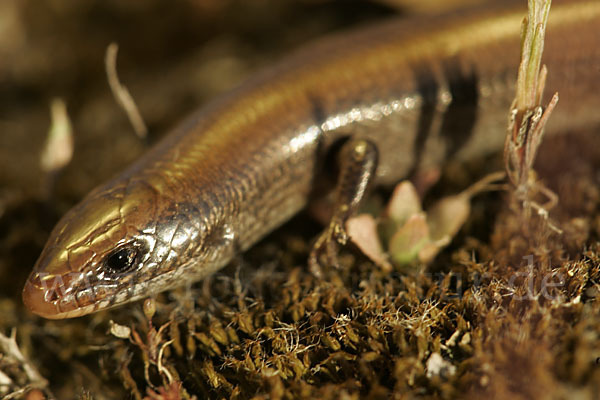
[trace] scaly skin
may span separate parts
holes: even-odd
[[[295,54],[192,116],[121,175],[90,193],[82,202],[66,214],[56,226],[25,287],[22,298],[33,312],[48,318],[75,317],[135,300],[209,275],[229,262],[234,254],[249,247],[304,207],[322,171],[322,160],[334,141],[344,137],[359,136],[375,144],[379,153],[376,184],[389,184],[419,169],[442,165],[449,158],[466,159],[502,149],[518,63],[520,26],[525,12],[525,3],[506,5],[431,18],[393,22],[325,40]],[[544,59],[549,71],[548,91],[559,91],[561,99],[548,128],[548,133],[589,126],[600,121],[600,2],[596,0],[554,1],[549,22]]]

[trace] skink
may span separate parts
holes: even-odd
[[[441,165],[451,157],[460,160],[502,149],[508,112],[514,93],[514,84],[519,57],[519,37],[525,1],[430,18],[393,22],[325,40],[298,52],[192,115],[126,171],[93,191],[58,222],[25,286],[22,299],[32,312],[48,318],[76,317],[135,300],[205,277],[227,264],[236,252],[243,251],[305,207],[323,171],[323,160],[345,139],[339,188],[341,204],[337,214],[343,219],[354,211],[368,183],[387,185],[415,171]],[[600,121],[600,3],[596,0],[555,0],[551,12],[543,61],[549,69],[547,87],[561,98],[547,131],[551,132],[592,126]]]

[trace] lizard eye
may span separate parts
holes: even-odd
[[[134,266],[138,257],[139,252],[137,248],[133,247],[125,247],[114,251],[107,256],[104,260],[104,264],[105,268],[114,273],[122,273],[130,271]]]

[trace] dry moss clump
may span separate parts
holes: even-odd
[[[600,373],[595,359],[600,355],[600,308],[596,299],[600,291],[600,252],[597,210],[600,199],[597,190],[580,190],[578,196],[572,187],[593,188],[594,169],[600,159],[595,151],[587,151],[587,167],[580,169],[576,183],[567,172],[541,176],[566,202],[555,216],[565,233],[557,235],[541,217],[523,215],[504,195],[489,195],[475,204],[471,220],[450,249],[442,254],[430,268],[418,267],[411,271],[385,273],[353,249],[343,251],[342,270],[327,269],[323,279],[316,279],[305,267],[309,246],[319,229],[299,217],[244,256],[226,270],[201,283],[157,298],[141,311],[139,306],[91,317],[100,324],[94,330],[104,376],[118,388],[119,382],[136,398],[307,398],[469,397],[514,398],[522,399],[567,398],[575,391],[583,398],[593,398]],[[105,333],[109,317],[133,331],[123,340]],[[547,156],[563,162],[559,153],[565,139],[558,138],[548,144]],[[594,136],[570,137],[585,142],[579,146],[596,148]],[[478,240],[468,233],[488,231]]]
[[[548,228],[545,218],[523,215],[503,194],[490,194],[475,202],[471,218],[452,246],[443,252],[429,268],[418,266],[409,271],[385,272],[350,247],[341,254],[342,269],[327,269],[322,279],[315,278],[305,267],[310,243],[320,229],[302,217],[292,221],[221,272],[201,283],[158,296],[156,300],[78,319],[54,322],[7,312],[5,324],[17,325],[22,349],[50,385],[43,389],[59,398],[78,396],[97,399],[125,397],[160,399],[197,398],[380,398],[429,397],[434,398],[477,397],[530,399],[567,398],[576,393],[583,398],[594,398],[600,374],[596,361],[600,354],[600,307],[597,299],[600,292],[599,193],[594,184],[600,150],[578,153],[588,156],[575,181],[566,171],[541,176],[565,203],[553,215],[564,231],[561,236]],[[548,156],[566,165],[571,153],[562,151],[564,138],[548,143]],[[570,141],[586,140],[582,147],[600,149],[594,136],[570,137]],[[28,382],[18,379],[19,369],[12,369],[15,382]]]
[[[533,259],[512,263],[511,243],[533,239],[524,236],[520,216],[507,209],[494,227],[492,247],[467,238],[443,263],[448,268],[441,272],[385,273],[353,252],[344,253],[344,269],[327,271],[325,279],[317,280],[305,269],[306,239],[285,228],[281,239],[271,239],[244,257],[243,270],[233,267],[196,287],[174,293],[174,298],[159,300],[151,320],[140,317],[129,325],[135,329],[134,340],[107,338],[111,350],[103,355],[107,365],[115,365],[121,380],[137,399],[152,393],[177,393],[186,398],[340,398],[436,397],[453,398],[458,396],[529,399],[567,397],[576,387],[584,397],[591,396],[600,373],[593,356],[599,354],[600,310],[595,298],[600,280],[599,246],[593,245],[576,260],[565,254],[559,238],[547,239],[545,248],[530,248]],[[545,222],[534,219],[541,233]],[[497,254],[483,263],[473,260]]]
[[[528,219],[503,203],[504,199],[484,199],[478,206],[500,206],[493,223],[471,220],[469,227],[489,223],[489,244],[463,233],[451,250],[442,254],[431,268],[404,272],[385,273],[351,248],[342,254],[342,270],[327,269],[324,279],[316,279],[304,266],[311,239],[319,229],[298,218],[247,254],[223,272],[199,284],[160,297],[156,303],[147,303],[143,314],[138,305],[133,312],[121,309],[110,316],[133,331],[126,340],[104,335],[100,353],[105,376],[113,382],[120,381],[135,398],[323,398],[486,397],[528,399],[567,398],[575,392],[583,398],[593,398],[600,373],[595,359],[600,355],[600,308],[596,299],[600,288],[600,247],[597,243],[598,226],[582,230],[581,215],[593,202],[597,211],[600,197],[586,194],[578,207],[574,201],[560,214],[560,224],[570,236],[554,234],[543,218],[532,216]],[[557,175],[549,183],[560,182],[568,177]],[[105,327],[108,314],[96,318]],[[581,182],[594,176],[580,175]]]

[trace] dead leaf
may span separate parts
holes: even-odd
[[[377,229],[377,223],[373,216],[366,214],[362,214],[349,219],[346,223],[346,228],[351,240],[361,251],[364,254],[376,264],[386,271],[391,271],[392,267],[384,250],[380,241]]]

